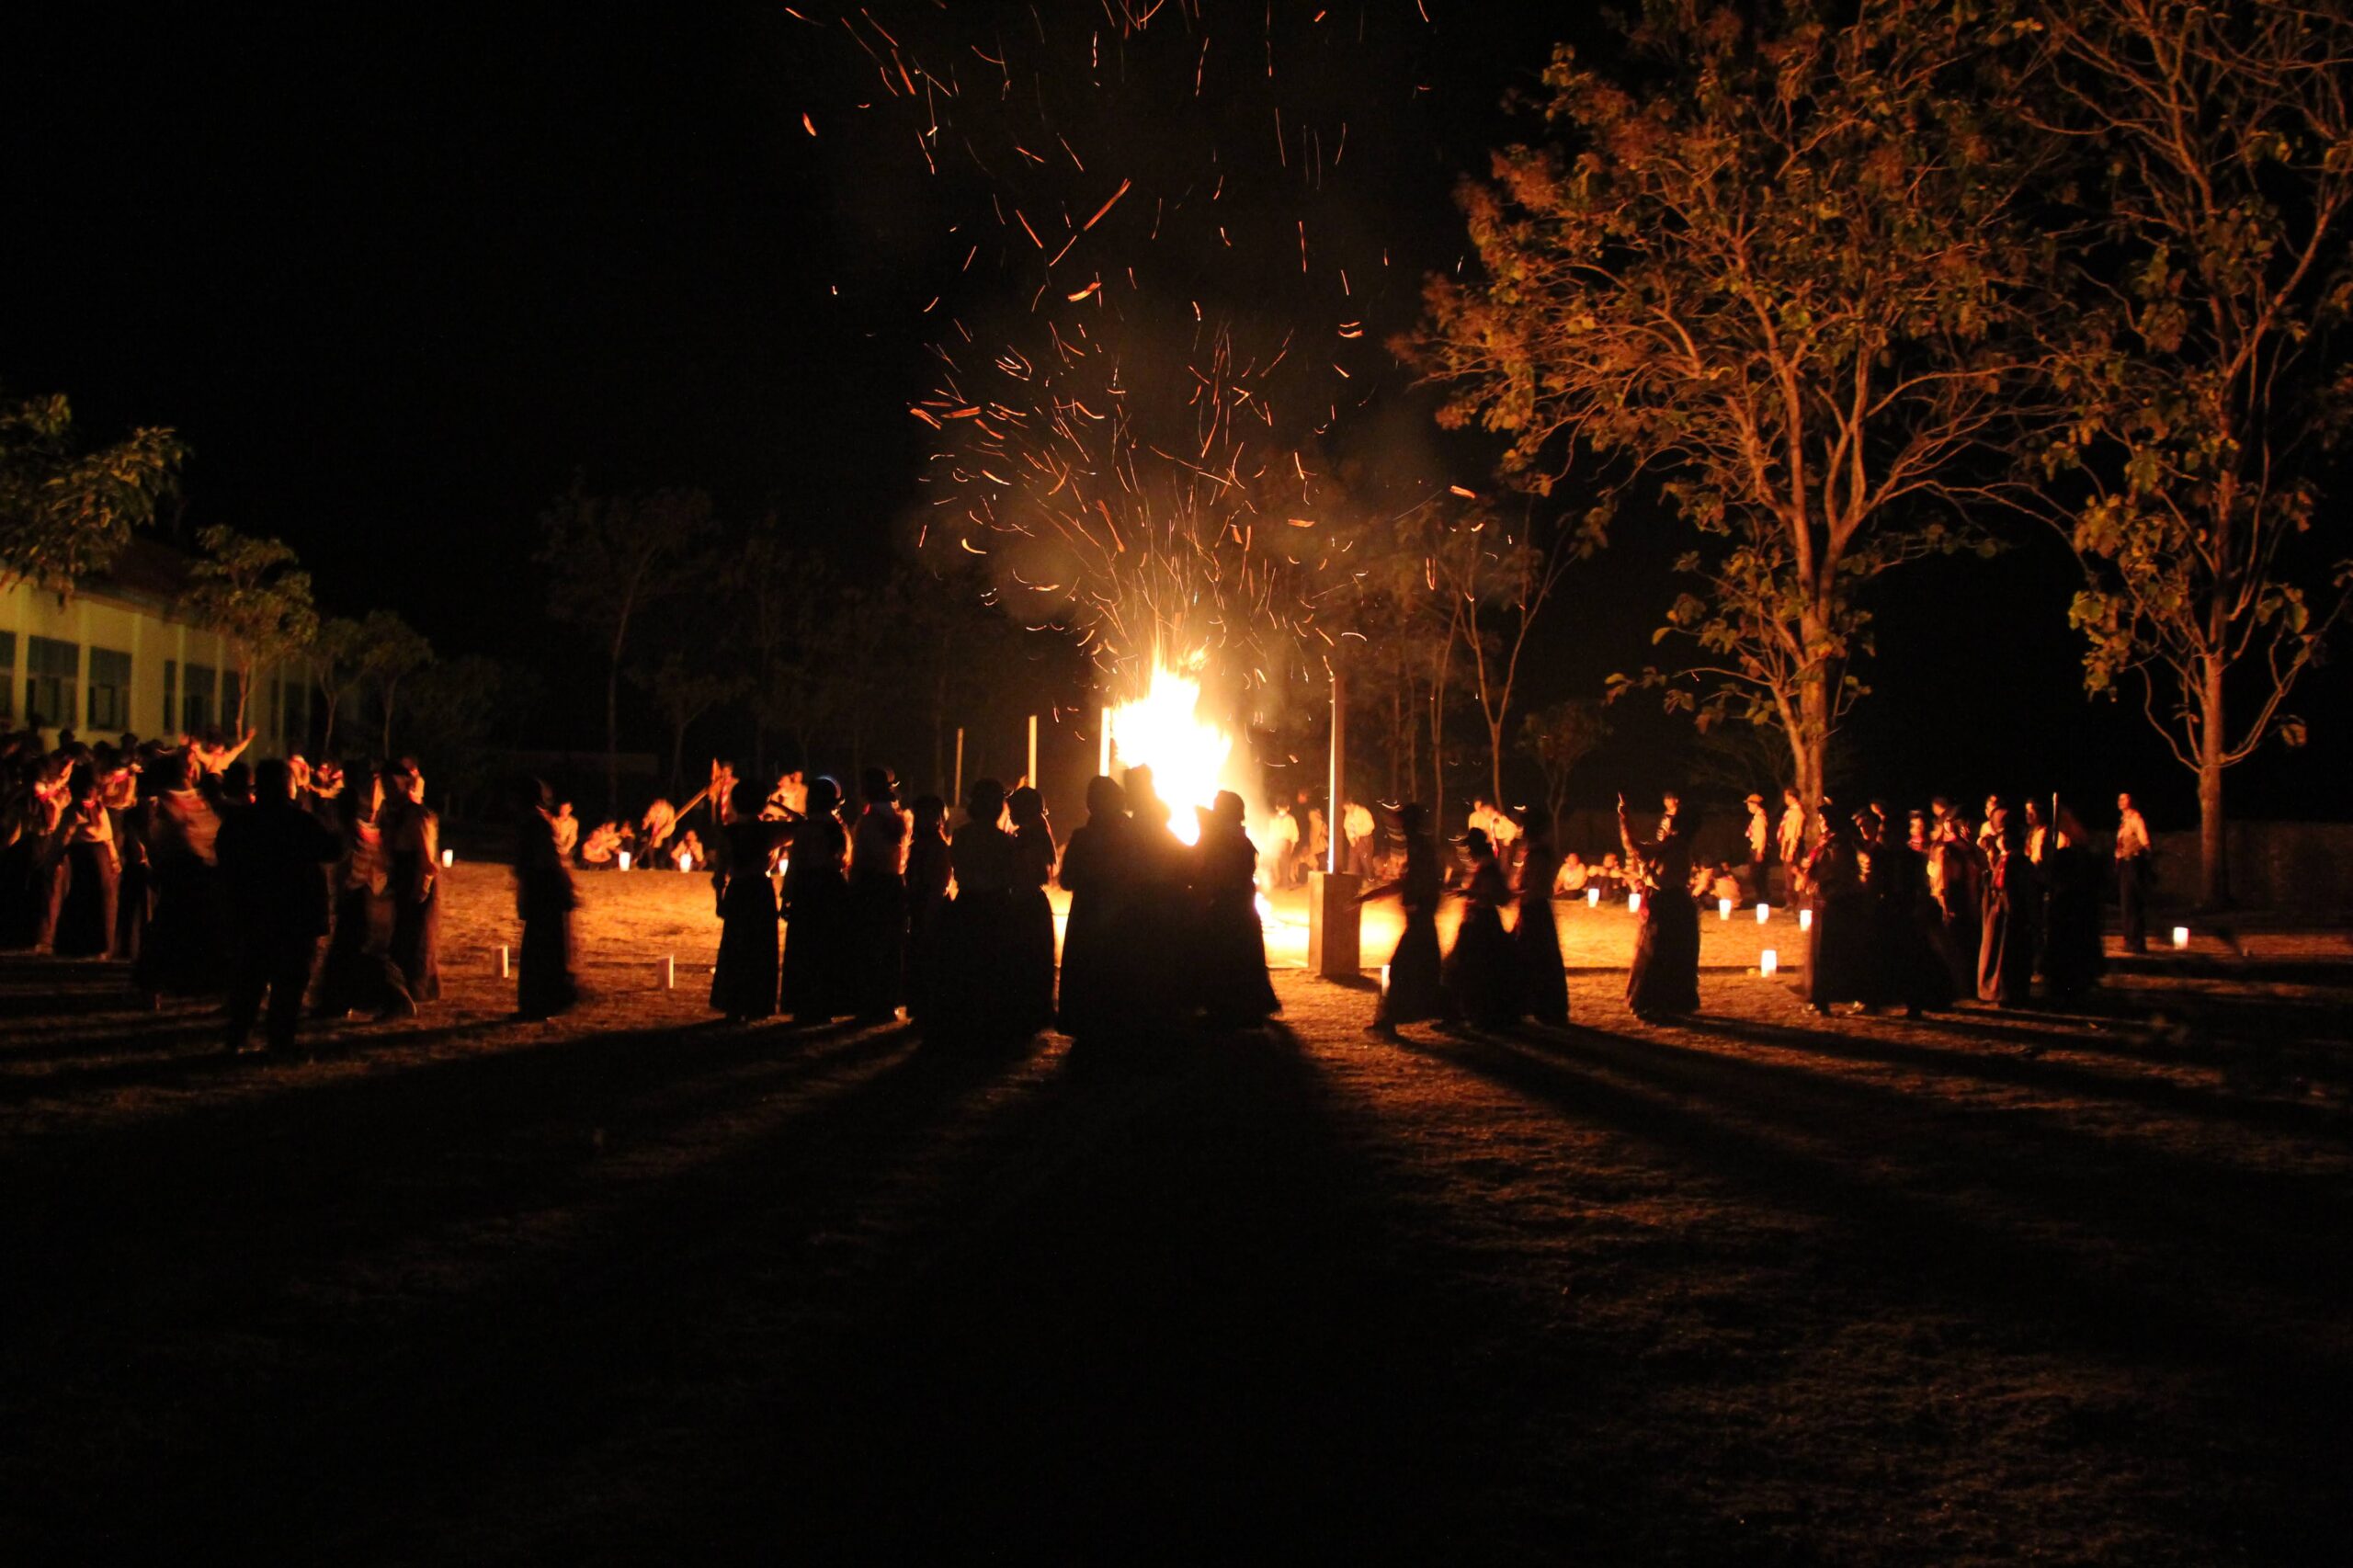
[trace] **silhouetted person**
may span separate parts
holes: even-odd
[[[1698,812],[1677,811],[1677,798],[1672,796],[1654,839],[1647,845],[1638,844],[1631,833],[1622,795],[1619,799],[1619,822],[1629,881],[1644,894],[1627,990],[1628,1006],[1643,1021],[1698,1011],[1699,916],[1689,890],[1692,876],[1691,836],[1698,827]]]
[[[1452,949],[1444,960],[1443,976],[1451,1015],[1482,1028],[1506,1029],[1521,1016],[1517,958],[1501,923],[1500,910],[1511,893],[1486,831],[1474,827],[1466,833],[1465,850],[1468,870],[1461,888],[1464,908]]]
[[[1985,901],[1977,975],[1977,995],[1982,1002],[2015,1006],[2029,1001],[2036,948],[2034,914],[2037,896],[2036,869],[2027,857],[2021,835],[2010,821],[2006,808],[1995,806],[1986,825],[1992,846],[1984,885]]]
[[[190,778],[188,759],[183,755],[168,755],[159,759],[155,771],[157,788],[146,833],[151,887],[148,917],[133,983],[145,997],[212,995],[220,992],[223,965],[216,848],[221,819]]]
[[[967,801],[968,821],[955,831],[949,848],[956,892],[943,919],[939,992],[926,1030],[928,1038],[962,1043],[1004,1044],[1035,1032],[1023,1017],[1023,1001],[1010,983],[1015,952],[1011,911],[1014,890],[1021,877],[1014,835],[996,825],[1006,805],[1003,785],[992,778],[974,781]]]
[[[1051,877],[1058,855],[1042,797],[1038,790],[1026,785],[1010,792],[1006,810],[1013,824],[1015,873],[1008,901],[1008,1007],[1025,1035],[1049,1029],[1054,1023],[1055,950],[1051,908],[1044,890]]]
[[[1820,1012],[1842,1004],[1868,1005],[1880,993],[1871,926],[1874,915],[1871,896],[1865,887],[1862,848],[1856,822],[1825,811],[1824,834],[1804,862],[1803,881],[1813,916],[1809,937],[1804,994],[1810,1010]]]
[[[53,949],[61,956],[105,959],[115,955],[120,866],[113,821],[101,796],[97,768],[91,762],[81,762],[69,775],[69,797],[60,827],[65,881],[54,923]]]
[[[800,1025],[825,1024],[854,1010],[848,971],[851,950],[850,912],[845,868],[847,839],[838,818],[839,787],[831,778],[819,777],[807,785],[806,818],[797,825],[783,882],[782,913],[786,925],[780,979],[779,1010]]]
[[[915,800],[904,880],[908,909],[906,992],[909,1018],[920,1022],[934,1012],[941,985],[943,932],[951,873],[949,846],[945,833],[946,804],[938,796],[926,794]]]
[[[578,998],[571,964],[571,915],[578,902],[570,869],[560,848],[547,788],[538,779],[528,779],[519,790],[516,873],[517,912],[523,926],[517,978],[518,1016],[525,1020],[543,1020],[569,1009]]]
[[[1219,792],[1211,807],[1200,812],[1200,835],[1194,850],[1193,887],[1195,898],[1194,979],[1201,1006],[1211,1024],[1222,1028],[1256,1028],[1281,1009],[1268,978],[1261,923],[1257,912],[1255,870],[1258,853],[1245,833],[1243,799],[1231,790]]]
[[[228,1003],[227,1048],[242,1051],[267,994],[267,1040],[272,1053],[291,1052],[320,939],[329,927],[326,869],[342,857],[342,846],[335,835],[294,802],[290,772],[283,760],[268,759],[255,770],[253,804],[233,812],[221,827],[216,850],[231,920],[232,964]]]
[[[404,758],[384,768],[388,877],[393,920],[390,952],[410,998],[419,1004],[438,1000],[439,848],[438,815],[425,805],[425,778],[413,759]]]
[[[1525,847],[1518,875],[1518,913],[1512,937],[1520,989],[1520,1001],[1528,1015],[1540,1024],[1565,1025],[1569,1015],[1564,966],[1552,898],[1562,863],[1552,844],[1549,819],[1540,814],[1532,817],[1525,831]]]
[[[387,831],[398,824],[398,810],[387,812],[382,769],[355,766],[345,773],[348,781],[342,790],[341,860],[330,878],[333,923],[316,1002],[317,1011],[330,1016],[362,1011],[383,1017],[413,1016],[415,1008],[404,975],[391,957],[394,917]]]
[[[2042,967],[2049,994],[2062,1003],[2074,1002],[2097,984],[2104,971],[2099,866],[2084,841],[2083,828],[2072,811],[2062,806],[2057,812],[2040,868],[2046,892]]]
[[[779,992],[779,898],[768,870],[776,846],[790,831],[782,822],[761,817],[767,792],[756,781],[745,780],[734,785],[728,802],[732,817],[720,835],[723,848],[713,879],[722,933],[710,995],[710,1006],[735,1022],[771,1017],[776,1012]]]
[[[1393,890],[1399,894],[1404,925],[1389,965],[1387,979],[1373,1027],[1378,1031],[1392,1031],[1400,1024],[1442,1017],[1446,1008],[1441,957],[1435,920],[1444,881],[1424,807],[1410,802],[1398,810],[1397,820],[1405,857],[1400,875],[1393,882],[1367,891],[1361,897],[1370,899]]]
[[[1133,1020],[1133,958],[1126,949],[1136,883],[1135,850],[1124,791],[1115,779],[1098,775],[1087,787],[1088,821],[1073,833],[1063,852],[1058,878],[1070,895],[1060,974],[1059,1028],[1075,1040],[1089,1040]]]
[[[897,804],[895,782],[888,769],[866,768],[859,780],[863,805],[850,835],[849,898],[853,925],[853,1003],[858,1018],[877,1022],[892,1017],[903,998],[908,924],[904,866],[910,835],[909,819]]]

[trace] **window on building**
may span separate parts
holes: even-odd
[[[130,699],[132,665],[130,653],[93,646],[88,653],[87,690],[87,727],[94,731],[122,731],[130,726]]]
[[[0,722],[14,722],[14,696],[16,678],[16,633],[0,631]]]
[[[76,715],[80,658],[79,644],[35,636],[27,639],[26,678],[26,712],[28,720],[36,715],[46,724],[73,728]]]
[[[182,710],[182,728],[191,733],[211,728],[216,722],[217,672],[210,666],[190,663],[185,666]]]
[[[176,660],[165,660],[164,665],[162,713],[158,733],[167,739],[176,733],[180,727],[178,707],[178,665]]]

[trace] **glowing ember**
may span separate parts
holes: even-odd
[[[1222,786],[1233,749],[1233,735],[1199,716],[1200,682],[1156,661],[1146,695],[1110,710],[1111,743],[1119,769],[1149,766],[1156,791],[1171,809],[1170,829],[1186,844],[1196,842],[1199,828],[1192,808],[1211,805]]]

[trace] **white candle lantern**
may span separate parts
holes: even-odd
[[[1771,912],[1768,904],[1760,902],[1756,907],[1756,916],[1757,923],[1761,926],[1768,923]]]
[[[1642,908],[1643,895],[1637,892],[1629,893],[1628,903],[1629,912],[1638,914]]]
[[[1720,920],[1727,921],[1731,918],[1734,904],[1734,901],[1730,898],[1720,898],[1718,902],[1719,907]]]
[[[1769,978],[1778,973],[1778,951],[1772,949],[1764,949],[1760,954],[1760,975]]]
[[[1800,909],[1798,916],[1801,931],[1810,931],[1813,921],[1813,913],[1811,909]]]
[[[617,852],[617,862],[619,870],[625,872],[631,869],[631,856],[629,851],[624,850]]]
[[[454,865],[454,849],[445,848],[441,852],[441,863],[445,869]]]
[[[1589,887],[1586,891],[1586,901],[1589,907],[1597,907],[1601,894],[1599,889]]]
[[[688,849],[682,847],[676,852],[676,862],[678,869],[682,872],[690,872],[692,869],[692,854]]]
[[[2171,929],[2173,945],[2177,949],[2184,949],[2188,946],[2190,936],[2189,928],[2186,926],[2177,926]]]

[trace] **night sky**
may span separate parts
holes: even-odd
[[[96,435],[140,422],[175,425],[192,444],[183,528],[217,521],[293,543],[331,610],[397,608],[446,650],[545,658],[572,645],[536,615],[535,517],[577,472],[592,488],[700,484],[738,519],[770,506],[856,572],[881,569],[926,448],[905,407],[926,388],[925,302],[961,251],[921,176],[843,135],[809,137],[799,119],[826,60],[779,6],[665,8],[506,6],[459,9],[17,7],[0,27],[0,121],[9,131],[0,385],[18,393],[64,391]],[[2087,702],[2063,615],[2075,569],[2054,538],[2020,522],[2006,559],[1927,565],[1881,597],[1880,655],[1853,732],[1858,778],[1890,799],[2059,788],[2104,804],[2120,785],[2143,791],[2160,827],[2194,820],[2193,792],[2131,703]],[[1599,39],[1583,6],[1427,2],[1434,23],[1396,60],[1404,131],[1378,214],[1401,266],[1449,267],[1465,246],[1447,187],[1505,133],[1496,101],[1565,27]],[[1607,557],[1577,574],[1548,632],[1538,697],[1598,692],[1604,676],[1644,663],[1685,530],[1633,513]],[[2299,693],[2314,743],[2300,755],[2271,748],[2232,776],[2234,804],[2248,814],[2344,816],[2344,679],[2332,670]],[[1620,739],[1587,769],[1581,796],[1671,778],[1688,726],[1620,705]],[[557,687],[551,732],[573,727],[572,688],[601,689],[593,662]],[[1468,482],[1483,481],[1477,451],[1455,448]]]

